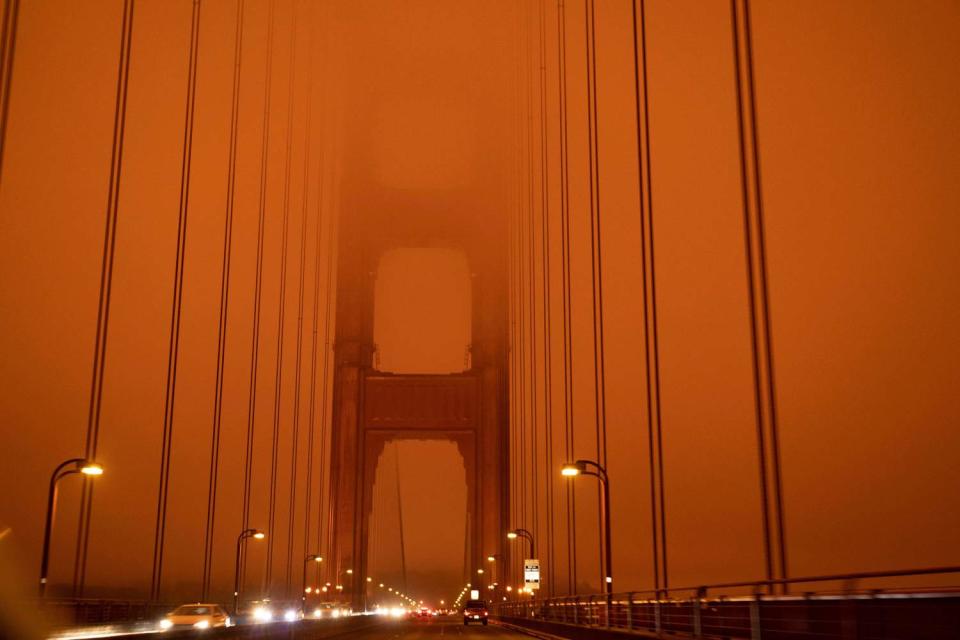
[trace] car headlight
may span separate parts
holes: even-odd
[[[268,608],[264,607],[256,607],[253,612],[253,617],[256,622],[268,622],[272,620],[273,616],[272,612]]]
[[[159,625],[160,629],[165,630],[170,629],[173,625],[172,621],[168,619],[162,619],[159,623]]]
[[[288,622],[294,622],[297,618],[297,612],[291,608],[284,613],[284,620]]]
[[[193,624],[193,627],[199,629],[205,629],[209,628],[210,624],[211,623],[207,620],[201,620]]]

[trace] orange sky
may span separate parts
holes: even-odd
[[[790,567],[793,575],[954,564],[960,521],[955,489],[960,481],[960,338],[960,84],[960,7],[948,0],[903,3],[893,0],[752,1],[760,143]],[[531,87],[515,28],[537,18],[538,2],[503,0],[276,0],[253,514],[265,513],[276,359],[282,211],[288,135],[290,142],[290,228],[280,446],[290,460],[301,216],[307,211],[305,322],[312,321],[316,224],[321,219],[323,258],[336,220],[384,205],[384,192],[446,207],[450,216],[486,216],[492,229],[508,228],[532,176],[539,221],[539,85],[533,84],[533,114],[523,101]],[[670,580],[677,585],[763,577],[729,4],[718,0],[647,0],[653,199],[655,221]],[[37,566],[46,486],[53,466],[83,450],[94,338],[120,25],[120,1],[39,0],[22,4],[0,195],[0,418],[5,443],[0,456],[0,521],[30,577]],[[91,596],[128,586],[137,598],[149,587],[177,219],[191,3],[187,0],[138,0],[135,22],[100,457],[108,471],[97,486],[87,582]],[[608,442],[618,589],[648,589],[650,573],[632,32],[629,0],[597,0],[599,144]],[[202,559],[226,184],[235,2],[204,0],[165,584],[168,597],[193,597]],[[230,592],[246,428],[261,152],[267,0],[245,0],[233,269],[228,332],[214,598]],[[583,3],[567,1],[575,455],[594,458],[594,401]],[[444,578],[420,589],[443,598],[462,576],[462,540],[427,535],[439,518],[463,527],[460,464],[448,444],[400,444],[409,559]],[[546,2],[547,159],[555,442],[562,440],[559,183],[556,3]],[[443,368],[463,357],[464,327],[448,300],[418,287],[408,292],[417,313],[391,315],[379,335],[403,338],[413,317],[458,318],[438,325],[437,353],[410,366]],[[598,589],[594,484],[578,480],[578,582]],[[54,583],[71,580],[78,483],[70,477],[61,492],[52,566]],[[545,495],[537,515],[515,488],[514,518],[546,540]],[[543,334],[538,324],[537,440],[545,443]],[[286,127],[292,9],[297,11],[292,130]],[[518,171],[517,138],[532,121],[533,174]],[[566,588],[565,551],[543,570]],[[308,69],[313,68],[313,129],[305,135]],[[433,457],[451,484],[431,496]],[[374,551],[383,572],[395,571],[396,557]],[[320,260],[320,310],[326,298],[327,261]],[[286,558],[285,510],[275,553]],[[537,284],[535,318],[542,323],[542,287]],[[539,488],[553,471],[539,460]],[[278,493],[287,500],[289,477],[282,472]],[[304,371],[308,371],[310,330],[305,330]],[[502,252],[510,239],[492,241],[491,253]],[[401,226],[409,212],[399,208],[392,223]],[[536,80],[538,31],[530,67]],[[386,502],[373,521],[388,521]]]

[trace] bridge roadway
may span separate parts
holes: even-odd
[[[413,640],[440,638],[447,640],[483,640],[489,638],[504,640],[530,639],[531,636],[509,630],[492,623],[486,626],[476,624],[464,625],[460,615],[426,619],[397,619],[368,616],[360,616],[331,621],[308,621],[293,623],[278,622],[267,624],[240,625],[226,629],[212,629],[204,632],[178,631],[164,633],[150,632],[95,637],[122,637],[126,640],[158,640],[162,638],[180,640],[201,638],[229,640]],[[70,636],[54,636],[62,639]],[[0,638],[4,637],[0,629]]]
[[[487,638],[514,640],[519,639],[530,640],[531,636],[511,631],[493,624],[464,626],[460,617],[446,617],[427,621],[416,620],[386,621],[380,625],[347,633],[338,637],[347,640],[417,640],[441,638],[452,640],[483,640]]]

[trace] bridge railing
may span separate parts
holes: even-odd
[[[44,616],[61,624],[78,626],[151,620],[157,620],[176,607],[177,603],[159,603],[136,600],[67,598],[55,599],[51,598],[38,602],[38,607]]]
[[[564,597],[497,603],[493,605],[494,616],[521,626],[556,632],[568,627],[674,634],[681,637],[736,638],[774,640],[815,640],[855,638],[859,640],[912,640],[960,637],[960,588],[935,586],[903,588],[889,585],[892,579],[931,576],[960,576],[960,567],[940,567],[919,570],[841,574],[768,581],[742,582],[675,588],[668,590]]]

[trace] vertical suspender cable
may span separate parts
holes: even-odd
[[[297,329],[294,380],[294,401],[293,406],[288,527],[287,559],[285,597],[289,599],[292,586],[292,569],[301,563],[294,563],[294,539],[296,507],[296,491],[299,445],[301,373],[303,334],[303,311],[305,283],[307,229],[309,220],[308,209],[310,153],[313,73],[311,61],[308,56],[307,64],[306,107],[304,134],[304,154],[299,277]],[[312,43],[312,28],[306,46],[309,57]],[[309,514],[305,514],[305,523],[309,523]],[[302,544],[307,545],[306,536]],[[306,556],[306,548],[302,553]]]
[[[321,152],[318,175],[318,204],[315,219],[315,244],[313,297],[310,376],[308,385],[309,393],[308,416],[308,439],[304,516],[304,531],[303,538],[306,552],[310,548],[313,505],[313,491],[316,439],[316,392],[320,278],[322,251],[322,227],[321,208],[319,204],[322,192],[322,184],[319,178],[322,174],[323,161]],[[314,46],[309,47],[309,73],[311,78],[310,91],[312,96],[312,82]],[[303,207],[306,207],[306,190],[309,183],[308,165],[305,160],[304,184],[305,194]],[[313,547],[313,553],[322,555],[319,543]],[[315,14],[311,24],[311,44],[313,41]],[[312,138],[307,136],[308,145]],[[318,584],[320,577],[319,572],[317,576]]]
[[[248,529],[251,525],[250,515],[255,434],[256,402],[259,355],[259,342],[262,298],[263,258],[269,149],[271,93],[273,70],[273,42],[275,0],[269,0],[268,5],[265,65],[264,100],[262,119],[261,152],[259,190],[258,229],[256,251],[256,273],[254,287],[253,314],[253,325],[251,339],[251,356],[248,401],[247,430],[245,448],[244,477],[242,516],[242,529]],[[241,575],[240,584],[243,585],[246,568],[246,545],[241,550]],[[267,533],[272,537],[273,531]]]
[[[510,437],[510,516],[509,528],[513,528],[517,520],[520,501],[518,492],[519,480],[518,454],[519,448],[517,437],[519,430],[520,415],[522,410],[519,395],[519,362],[520,344],[517,326],[518,312],[517,302],[518,298],[515,270],[519,262],[515,231],[522,199],[520,132],[520,60],[521,24],[520,7],[516,6],[517,13],[515,22],[516,36],[514,43],[516,48],[515,105],[517,113],[515,140],[516,196],[516,211],[512,207],[508,222],[508,265],[510,325],[510,398],[511,402]],[[508,544],[505,577],[508,583],[513,581],[513,547]]]
[[[571,270],[569,196],[568,122],[567,111],[566,52],[566,17],[564,0],[558,0],[558,59],[560,135],[560,179],[561,211],[561,250],[564,332],[563,366],[565,377],[565,398],[564,419],[566,438],[565,455],[567,461],[574,458],[574,401],[572,331]],[[574,491],[571,483],[566,483],[567,499],[567,539],[568,593],[574,593],[576,586],[576,530],[574,524],[576,508]]]
[[[537,345],[536,272],[535,201],[535,188],[536,178],[534,156],[534,126],[533,21],[532,5],[527,2],[528,26],[526,30],[527,54],[527,71],[529,78],[527,85],[528,98],[527,102],[528,180],[528,217],[527,221],[529,306],[530,360],[530,376],[531,380],[530,403],[531,410],[530,437],[531,510],[530,527],[535,537],[539,537],[539,487],[537,459],[538,455],[537,438],[538,434],[537,405]]]
[[[321,402],[321,442],[320,457],[321,463],[319,476],[330,485],[327,461],[329,390],[330,392],[329,366],[332,350],[331,333],[334,281],[334,260],[337,216],[331,211],[328,215],[327,266],[326,278],[323,375],[323,390]],[[329,491],[320,491],[320,509],[317,540],[318,548],[329,554],[329,547],[331,543],[331,530],[333,502]],[[322,200],[318,205],[318,211],[322,213]],[[325,499],[327,503],[324,508]]]
[[[741,193],[743,209],[754,387],[766,573],[767,579],[784,578],[788,575],[774,371],[761,179],[749,0],[731,0],[731,25],[735,71],[741,177]]]
[[[395,475],[397,491],[396,497],[397,501],[398,517],[398,523],[401,569],[402,580],[401,583],[405,593],[407,590],[407,572],[405,556],[404,523],[403,516],[400,465],[400,449],[399,444],[394,447],[395,453]],[[360,578],[359,574],[355,574],[354,579],[354,583]],[[469,529],[467,533],[469,537]]]
[[[285,317],[286,280],[289,242],[289,210],[292,146],[293,107],[296,53],[296,2],[291,1],[290,50],[288,69],[287,122],[284,174],[284,187],[282,205],[282,228],[277,333],[277,342],[273,415],[273,429],[271,451],[271,465],[268,512],[268,531],[275,533],[279,462],[280,425]],[[272,534],[268,539],[264,584],[265,591],[269,596],[272,592],[274,542],[277,536]]]
[[[519,512],[517,520],[513,523],[514,527],[526,524],[527,506],[526,443],[527,423],[527,357],[528,349],[526,327],[528,313],[525,294],[524,265],[525,252],[523,219],[525,192],[529,187],[529,181],[522,178],[525,172],[524,141],[524,122],[519,122],[517,146],[519,174],[519,185],[516,218],[516,265],[517,283],[516,288],[518,319],[517,327],[519,371],[517,377],[519,388],[518,447]],[[523,3],[518,5],[518,82],[517,93],[520,118],[524,107],[524,93],[525,85],[523,73],[525,67],[524,26]]]
[[[108,187],[104,244],[101,265],[101,271],[93,366],[88,414],[85,455],[86,459],[95,459],[98,445],[111,299],[122,163],[127,106],[127,97],[133,30],[134,0],[125,0],[122,13],[120,47]],[[73,589],[74,598],[82,596],[84,585],[93,494],[93,483],[85,478],[80,509],[80,520],[74,568]]]
[[[241,56],[245,0],[237,0],[231,111],[226,197],[226,206],[221,281],[215,391],[208,484],[207,512],[204,545],[203,568],[201,592],[203,601],[209,600],[214,540],[221,432],[224,375],[233,235],[233,218],[235,198],[237,147],[239,115]]]
[[[648,63],[646,41],[645,0],[640,0],[639,25],[637,18],[637,0],[633,0],[632,8],[638,169],[638,178],[641,230],[641,248],[644,307],[643,312],[649,470],[653,567],[653,584],[659,595],[661,589],[668,589],[666,522],[661,419],[660,408],[659,343],[654,248],[654,235],[650,157],[650,134],[648,96]]]
[[[595,402],[595,424],[597,457],[601,465],[607,465],[606,405],[605,392],[604,305],[603,298],[602,245],[599,175],[599,155],[596,62],[596,21],[594,0],[585,0],[586,74],[588,150],[591,239],[591,262],[593,305],[593,331]],[[610,573],[604,565],[604,542],[602,536],[598,546],[601,586]],[[598,531],[603,531],[602,515],[598,512]],[[598,500],[601,500],[601,489],[598,485]]]
[[[546,80],[546,36],[544,0],[538,0],[539,34],[539,58],[541,146],[541,236],[543,261],[542,276],[544,351],[544,372],[546,463],[546,530],[547,540],[545,565],[555,572],[554,558],[555,554],[554,527],[554,471],[553,440],[552,349],[550,277],[549,173]],[[547,581],[548,594],[551,598],[554,594],[554,579],[550,577]]]
[[[339,217],[331,207],[328,217],[327,266],[326,287],[324,374],[321,423],[321,462],[332,469],[332,443],[328,453],[327,445],[332,442],[333,418],[336,398],[329,398],[333,382],[328,375],[330,362],[336,367],[334,356],[334,346],[331,341],[332,328],[335,318],[333,311],[335,282],[334,278],[336,262],[334,258],[339,229]],[[334,514],[334,505],[332,487],[333,480],[330,473],[321,470],[321,475],[327,483],[328,491],[321,491],[321,507],[326,499],[326,508],[321,509],[322,517],[326,518],[325,522],[321,522],[324,537],[322,546],[327,554],[332,554],[332,545]],[[331,435],[328,439],[327,432],[329,426]],[[329,571],[329,563],[324,563]]]
[[[169,338],[164,415],[161,450],[160,470],[153,556],[153,564],[150,601],[158,601],[161,588],[169,487],[170,465],[171,464],[177,383],[187,231],[196,92],[201,0],[193,0],[190,37],[190,47],[181,174],[176,256],[171,313],[171,326]]]
[[[5,141],[9,110],[10,96],[19,12],[19,0],[5,0],[3,9],[2,24],[0,28],[0,180],[2,180],[2,172],[5,153]]]

